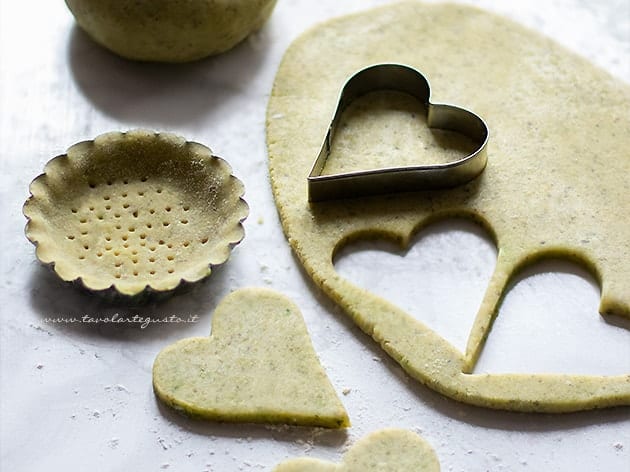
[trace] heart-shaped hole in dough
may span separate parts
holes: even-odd
[[[461,352],[465,352],[468,339],[476,314],[493,271],[496,259],[496,248],[484,229],[473,223],[459,218],[436,223],[420,231],[405,250],[384,240],[357,241],[346,246],[336,254],[335,269],[346,279],[393,303],[435,331]]]
[[[620,375],[630,373],[630,320],[600,316],[598,312],[600,293],[597,283],[588,271],[573,263],[560,260],[546,260],[529,267],[522,271],[512,285],[503,302],[475,368],[475,373],[549,373],[595,375]]]

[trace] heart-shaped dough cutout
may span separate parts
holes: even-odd
[[[341,463],[337,464],[309,458],[299,458],[286,461],[277,466],[272,472],[399,472],[403,471],[424,472],[439,472],[440,468],[439,463],[434,451],[426,441],[416,434],[410,431],[401,429],[383,429],[370,434],[359,441],[345,454]]]
[[[280,423],[338,428],[349,426],[348,416],[318,359],[313,347],[300,311],[289,299],[278,293],[267,289],[247,288],[231,293],[220,303],[213,315],[211,336],[185,339],[168,346],[157,355],[153,368],[153,384],[156,395],[166,404],[188,415],[212,420],[263,423]]]

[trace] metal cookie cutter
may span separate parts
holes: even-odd
[[[366,196],[379,194],[454,187],[471,181],[483,171],[487,162],[487,154],[486,150],[489,134],[488,128],[482,118],[468,110],[456,106],[444,104],[435,104],[430,102],[430,87],[426,78],[417,70],[409,66],[398,64],[376,64],[360,70],[349,79],[342,89],[337,108],[318,156],[314,163],[308,178],[309,202]],[[342,113],[353,100],[365,94],[379,90],[393,90],[406,93],[420,100],[426,107],[428,127],[458,132],[472,139],[478,146],[475,151],[459,160],[444,164],[392,167],[327,175],[321,175],[329,155],[337,124]]]

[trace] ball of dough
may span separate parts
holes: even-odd
[[[221,53],[233,47],[262,25],[270,15],[277,0],[137,0],[133,1],[119,0],[65,0],[78,23],[95,41],[119,55],[133,60],[168,62],[186,62]]]

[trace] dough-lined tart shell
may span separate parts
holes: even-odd
[[[170,292],[185,282],[196,282],[210,275],[212,267],[223,263],[228,259],[232,248],[244,238],[243,220],[247,217],[249,209],[242,197],[245,187],[232,173],[231,167],[207,147],[172,134],[135,130],[124,133],[113,132],[71,146],[66,153],[49,161],[41,174],[30,185],[30,198],[26,201],[23,211],[28,220],[25,231],[28,239],[37,246],[36,255],[42,263],[52,266],[56,274],[64,281],[81,283],[87,289],[98,293],[137,299],[156,292]]]

